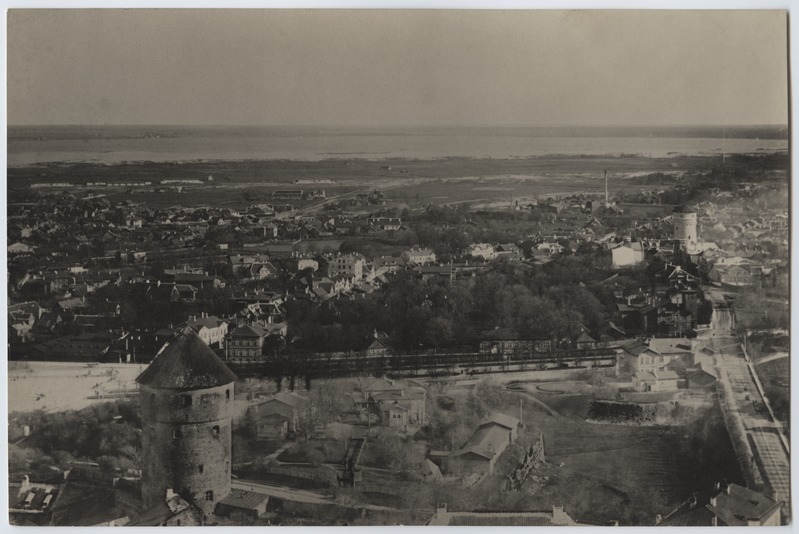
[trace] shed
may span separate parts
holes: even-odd
[[[716,384],[717,377],[706,371],[701,369],[692,373],[687,376],[688,389],[699,389],[711,387]]]
[[[243,517],[256,519],[265,514],[269,499],[269,495],[242,490],[233,489],[231,492],[218,502],[215,510],[215,514],[232,518]]]

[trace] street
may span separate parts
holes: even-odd
[[[782,442],[780,422],[773,420],[766,409],[766,402],[756,384],[753,374],[753,370],[747,361],[743,349],[731,332],[733,321],[728,305],[725,301],[721,290],[710,288],[706,293],[714,305],[713,321],[710,329],[699,336],[716,351],[716,364],[719,380],[726,380],[734,393],[731,398],[727,398],[727,408],[730,414],[739,420],[747,436],[756,464],[767,490],[772,492],[775,498],[790,503],[790,468],[787,441]],[[789,514],[789,507],[785,507],[784,514]]]

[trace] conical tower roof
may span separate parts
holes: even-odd
[[[198,389],[216,387],[231,383],[236,379],[235,374],[227,367],[198,335],[188,326],[177,332],[175,337],[169,344],[136,379],[139,384],[156,388],[189,389]]]
[[[695,210],[686,204],[682,204],[678,206],[677,206],[673,209],[673,213],[696,213],[696,210]]]

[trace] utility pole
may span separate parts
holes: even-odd
[[[722,166],[725,162],[726,154],[725,155],[726,149],[725,145],[726,143],[726,127],[723,127],[722,149]]]

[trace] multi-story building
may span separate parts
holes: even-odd
[[[402,252],[402,257],[406,264],[423,265],[431,264],[436,262],[436,256],[432,249],[426,248],[414,247],[408,250]]]
[[[214,345],[221,347],[224,340],[228,332],[228,323],[216,316],[208,316],[204,314],[200,317],[194,317],[178,327],[187,326],[190,328],[209,346]]]
[[[357,253],[341,254],[328,259],[328,276],[331,278],[341,275],[355,278],[355,280],[360,280],[363,278],[366,261],[362,255]]]
[[[225,356],[227,361],[240,364],[256,363],[262,361],[264,339],[268,336],[268,332],[258,324],[240,326],[225,336]]]

